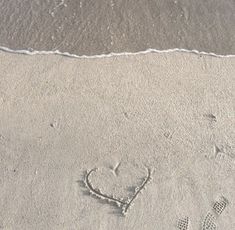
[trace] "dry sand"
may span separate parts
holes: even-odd
[[[37,0],[0,0],[0,45],[13,49],[58,50],[79,55],[91,55],[115,52],[132,52],[141,51],[151,48],[161,50],[175,48],[193,49],[220,54],[235,54],[235,0],[117,0],[49,0],[45,1]]]
[[[94,59],[76,59],[53,55],[17,55],[0,52],[0,214],[0,226],[7,230],[30,230],[34,229],[51,230],[65,229],[74,230],[128,230],[132,229],[145,230],[170,230],[174,229],[187,230],[220,230],[235,229],[235,108],[235,58],[219,58],[182,53],[152,54]],[[126,209],[126,216],[121,214]]]

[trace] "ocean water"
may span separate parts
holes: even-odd
[[[43,0],[2,0],[0,3],[0,46],[16,50],[60,51],[78,55],[94,55],[114,53],[133,52],[143,51],[151,48],[153,49],[162,50],[178,48],[190,50],[195,50],[224,55],[235,54],[235,40],[234,36],[235,32],[235,2],[231,0],[220,1],[220,0],[148,0],[109,0]]]

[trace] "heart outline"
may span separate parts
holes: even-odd
[[[100,189],[95,189],[92,185],[91,181],[89,179],[92,173],[96,172],[98,169],[99,168],[94,168],[89,171],[88,170],[84,180],[85,185],[91,194],[95,196],[100,199],[107,200],[108,202],[112,202],[122,209],[122,213],[124,216],[126,215],[128,210],[133,202],[137,197],[140,192],[144,189],[145,189],[146,184],[151,181],[152,177],[151,176],[152,171],[148,168],[147,169],[147,175],[144,179],[141,185],[136,187],[135,190],[135,192],[131,198],[129,196],[126,200],[121,198],[117,198],[113,196],[102,193]]]

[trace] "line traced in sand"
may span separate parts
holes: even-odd
[[[89,178],[93,172],[95,172],[99,169],[95,168],[91,170],[87,172],[87,173],[84,180],[85,185],[88,189],[90,193],[100,199],[103,199],[109,201],[107,202],[112,202],[116,204],[117,206],[122,208],[122,214],[125,216],[128,210],[133,202],[137,197],[139,193],[141,193],[142,190],[145,189],[147,183],[152,179],[151,176],[151,170],[149,169],[147,169],[147,175],[140,186],[135,188],[135,192],[131,198],[130,197],[125,200],[121,198],[116,198],[113,196],[107,195],[103,193],[102,193],[100,189],[95,189],[92,184]]]

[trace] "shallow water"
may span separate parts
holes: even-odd
[[[162,50],[174,48],[195,49],[200,51],[211,52],[218,54],[235,54],[235,46],[234,37],[235,27],[234,23],[235,19],[235,5],[233,0],[222,1],[186,0],[178,1],[174,0],[149,0],[137,1],[132,0],[126,1],[122,0],[112,1],[101,0],[97,1],[61,0],[48,1],[30,0],[2,0],[0,3],[0,46],[8,47],[12,49],[58,50],[79,55],[94,55],[115,52],[136,52],[145,50],[149,48]]]

